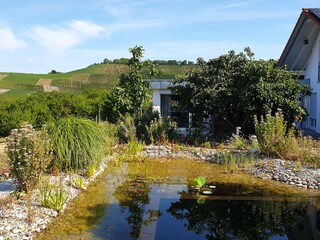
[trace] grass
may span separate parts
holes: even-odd
[[[58,121],[49,126],[49,133],[51,137],[55,158],[54,162],[56,166],[63,170],[74,170],[83,169],[91,165],[99,164],[105,154],[106,146],[108,136],[106,135],[107,131],[106,126],[94,122],[90,120],[71,118],[65,118]]]
[[[2,96],[11,97],[21,97],[26,96],[36,91],[42,91],[36,84],[40,78],[48,79],[52,79],[52,86],[58,86],[60,90],[77,91],[84,88],[103,88],[110,89],[117,83],[121,73],[127,73],[129,70],[129,66],[122,64],[100,64],[81,69],[64,73],[50,74],[39,74],[17,73],[0,72],[1,79],[0,82],[0,88],[12,89],[8,92],[0,95],[0,99]],[[197,66],[161,66],[163,65],[157,67],[162,70],[163,74],[159,77],[154,77],[158,79],[172,79],[180,76],[184,76],[186,72],[196,67]],[[147,74],[146,69],[143,73]]]

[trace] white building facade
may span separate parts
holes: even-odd
[[[320,134],[320,108],[319,110],[320,102],[320,8],[313,8],[309,9],[302,9],[302,12],[278,62],[278,66],[286,65],[289,71],[299,71],[301,84],[310,86],[312,90],[311,96],[303,96],[301,102],[302,106],[307,110],[309,114],[305,121],[301,123],[301,128],[310,130]]]
[[[168,117],[173,121],[177,122],[178,128],[181,134],[186,135],[191,128],[192,123],[192,119],[187,106],[181,106],[180,95],[174,95],[170,89],[172,85],[172,79],[157,79],[153,80],[145,80],[149,82],[152,90],[152,94],[153,110],[159,113],[161,117]]]

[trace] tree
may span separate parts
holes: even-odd
[[[147,76],[150,77],[160,74],[160,72],[152,61],[148,60],[146,61],[142,61],[143,55],[144,50],[142,46],[136,46],[128,50],[132,53],[132,58],[128,62],[130,69],[129,73],[120,75],[119,84],[113,88],[106,101],[106,111],[109,121],[114,122],[116,121],[127,113],[131,115],[141,115],[142,113],[143,106],[148,105],[151,94],[149,83],[145,82],[143,73],[141,68],[147,68],[148,70]]]
[[[233,131],[236,126],[241,126],[243,131],[251,134],[254,130],[254,115],[264,115],[270,111],[274,113],[280,107],[283,111],[286,119],[288,123],[292,123],[296,117],[303,118],[307,115],[306,111],[300,105],[299,94],[310,94],[310,88],[300,85],[294,73],[287,71],[286,67],[277,68],[275,60],[255,60],[250,48],[246,48],[244,53],[236,54],[233,50],[219,57],[206,62],[201,58],[197,59],[198,68],[194,69],[188,73],[186,77],[175,80],[173,90],[181,94],[185,102],[189,104],[192,112],[200,117],[205,113],[213,117],[215,124],[223,122],[223,126],[229,126]]]

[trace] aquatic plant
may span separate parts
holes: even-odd
[[[205,185],[206,181],[206,178],[204,177],[196,177],[194,180],[193,185],[194,187],[198,187],[200,188]]]
[[[90,178],[91,177],[95,174],[97,167],[95,165],[91,164],[92,165],[89,165],[85,173],[86,176]]]
[[[53,187],[53,185],[51,185],[48,178],[41,178],[38,188],[38,192],[40,196],[42,206],[48,206],[48,199],[51,191]]]
[[[68,200],[69,196],[65,191],[63,187],[62,183],[60,183],[59,187],[55,188],[56,189],[51,190],[48,196],[47,203],[46,207],[52,208],[58,212],[61,212],[66,201]]]
[[[204,204],[206,200],[205,198],[198,198],[197,200],[197,204]]]
[[[75,188],[79,189],[83,189],[84,187],[84,178],[80,176],[76,177],[74,180]]]

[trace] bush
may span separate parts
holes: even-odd
[[[102,124],[98,124],[90,120],[74,118],[73,117],[59,120],[49,126],[49,134],[51,136],[54,154],[54,165],[63,170],[73,170],[84,169],[91,165],[96,165],[100,163],[106,152],[107,132],[107,126]]]
[[[255,117],[255,125],[257,138],[261,152],[265,153],[269,156],[274,156],[292,160],[306,161],[312,163],[315,158],[316,160],[316,155],[313,149],[317,148],[316,141],[309,137],[304,137],[300,135],[296,137],[295,134],[295,129],[291,128],[288,129],[281,110],[277,110],[279,111],[272,117],[270,113],[266,115],[266,119],[261,118],[260,124]]]
[[[136,133],[138,140],[146,143],[149,144],[151,143],[149,134],[148,130],[152,121],[159,118],[159,114],[157,111],[153,111],[152,103],[148,105],[143,107],[143,113],[135,116]]]
[[[201,126],[193,129],[191,129],[190,133],[186,136],[185,140],[188,144],[196,146],[201,146],[205,143],[207,144],[213,139],[203,126]]]
[[[118,122],[118,137],[120,142],[128,143],[129,141],[133,141],[137,140],[136,133],[136,128],[134,119],[129,113],[125,114],[124,118]]]
[[[6,147],[6,152],[10,161],[10,168],[12,176],[17,179],[18,183],[18,189],[21,193],[23,191],[28,192],[35,188],[39,182],[39,178],[43,173],[51,160],[51,147],[49,139],[45,129],[37,132],[33,129],[32,125],[28,124],[23,124],[21,128],[17,129],[13,129],[10,134],[7,138]]]
[[[169,119],[165,119],[160,117],[159,119],[156,119],[152,121],[151,120],[150,127],[147,128],[151,144],[162,144],[167,142],[168,141],[173,141],[177,139],[178,139],[178,135],[176,131],[177,125],[175,122],[169,121]]]
[[[255,129],[257,138],[261,152],[265,153],[269,156],[275,156],[283,158],[284,153],[291,142],[291,138],[295,136],[292,129],[287,130],[287,125],[285,121],[284,122],[284,117],[281,110],[279,108],[275,115],[276,116],[272,116],[270,112],[266,115],[265,120],[261,117],[260,124],[255,116]]]

